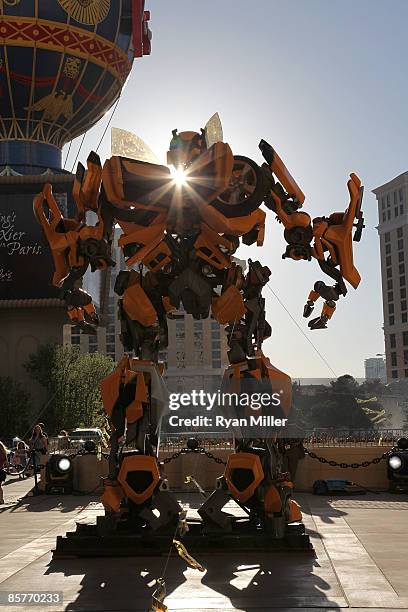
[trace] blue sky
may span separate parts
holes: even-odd
[[[383,351],[382,313],[376,200],[371,190],[408,169],[406,150],[408,137],[406,25],[408,21],[408,3],[404,0],[258,0],[207,0],[203,2],[188,0],[146,0],[146,6],[152,13],[153,48],[151,56],[136,61],[111,125],[133,131],[143,138],[163,161],[173,128],[199,130],[216,110],[221,116],[225,138],[236,154],[246,155],[262,162],[257,143],[263,137],[277,149],[306,195],[305,210],[316,216],[344,210],[348,204],[347,181],[350,172],[357,172],[365,186],[364,210],[367,228],[355,251],[356,264],[362,276],[361,286],[338,303],[338,309],[327,330],[310,332],[302,315],[303,305],[315,281],[324,278],[315,262],[295,262],[281,259],[285,246],[281,228],[269,211],[265,244],[262,248],[242,247],[237,256],[258,259],[272,269],[271,286],[336,373],[363,376],[365,358]],[[269,290],[265,288],[268,316],[274,335],[263,346],[273,363],[295,377],[325,377],[333,374],[302,335]],[[98,144],[109,116],[87,134],[80,156],[85,161],[88,151]],[[110,154],[110,139],[108,133],[99,151],[103,159]],[[67,168],[71,168],[80,142],[78,138],[73,144]]]

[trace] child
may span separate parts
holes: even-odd
[[[13,464],[21,479],[21,473],[26,466],[27,462],[27,448],[24,442],[20,441],[17,446],[17,448],[14,454],[13,460]]]

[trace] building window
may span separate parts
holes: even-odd
[[[403,340],[403,344],[404,346],[408,346],[408,332],[406,331],[402,333]]]
[[[71,338],[71,344],[80,344],[80,336],[74,335],[72,335]]]
[[[390,337],[390,347],[392,348],[396,348],[396,339],[395,334],[390,334],[389,339]]]
[[[386,259],[386,266],[391,266],[392,264],[391,256],[387,256]]]
[[[405,276],[401,276],[400,279],[400,286],[404,286],[406,285],[406,281]]]
[[[392,302],[393,300],[393,292],[388,292],[388,302]]]
[[[398,215],[398,207],[395,207],[394,209],[395,217],[399,216]]]
[[[218,331],[213,331],[211,332],[211,336],[212,340],[215,340],[220,339],[220,330],[216,330]]]
[[[385,251],[386,255],[389,255],[391,252],[391,246],[390,244],[386,244],[385,247]]]
[[[396,352],[392,352],[391,355],[391,365],[394,367],[398,366],[397,365],[397,356]]]
[[[407,298],[406,297],[406,288],[401,288],[400,291],[400,295],[401,299]]]
[[[405,377],[408,377],[408,369],[405,369],[404,373]]]
[[[394,321],[394,316],[390,316],[389,319],[389,325],[392,326],[394,325],[395,319]]]
[[[401,189],[399,189],[399,200],[402,201],[403,199],[403,190]]]
[[[400,214],[402,215],[404,212],[404,205],[402,204],[400,204]]]
[[[394,205],[397,204],[397,191],[394,191],[393,195]]]
[[[404,358],[404,365],[408,365],[408,350],[404,350],[404,354],[403,352]]]
[[[404,261],[404,252],[402,251],[401,250],[398,254],[398,259],[400,262]]]
[[[399,239],[397,244],[398,246],[398,250],[402,250],[404,247],[403,243],[403,239]]]
[[[393,285],[392,280],[388,280],[387,283],[387,288],[388,290],[392,290],[393,289]]]
[[[393,379],[397,379],[398,377],[398,372],[395,370],[393,370],[392,373],[392,377]]]
[[[399,272],[400,274],[404,274],[405,272],[405,266],[404,264],[400,264],[399,267]]]
[[[390,220],[391,218],[391,214],[390,210],[387,210],[387,220]]]
[[[401,310],[407,310],[407,302],[408,301],[405,300],[401,301]]]
[[[386,199],[387,203],[387,207],[391,206],[390,205],[390,194],[387,194]]]
[[[385,243],[391,242],[390,241],[390,232],[386,232],[384,235]]]
[[[387,273],[386,271],[387,277],[388,279],[392,277],[392,268],[387,268]]]
[[[221,368],[221,361],[213,361],[212,363],[212,367],[215,368]]]
[[[394,304],[389,304],[388,309],[389,307],[389,314],[394,314]]]
[[[403,313],[402,314],[402,323],[406,323],[407,321],[407,313],[405,312]]]
[[[402,227],[398,228],[397,229],[397,238],[402,238],[403,236],[403,231]]]

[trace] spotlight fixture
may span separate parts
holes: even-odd
[[[47,494],[60,493],[68,494],[72,493],[73,487],[73,462],[71,458],[65,455],[54,454],[50,456],[48,463],[46,464],[45,475],[46,480],[45,491]]]
[[[397,442],[397,446],[393,448],[388,458],[387,473],[389,481],[389,490],[394,493],[401,492],[405,493],[408,492],[408,438],[400,438]]]

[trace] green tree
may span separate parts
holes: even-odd
[[[0,435],[5,438],[17,436],[21,437],[25,435],[30,425],[30,420],[29,416],[32,403],[31,397],[22,385],[18,382],[9,377],[0,377]]]
[[[330,387],[317,387],[316,393],[302,394],[302,387],[295,389],[295,397],[298,408],[296,413],[300,415],[303,426],[307,429],[321,428],[362,429],[372,429],[372,423],[364,408],[364,404],[357,401],[360,395],[360,387],[356,380],[350,375],[344,375],[330,383]]]
[[[67,429],[83,426],[96,426],[103,421],[103,406],[100,393],[100,381],[114,369],[114,363],[112,359],[99,353],[81,354],[78,346],[56,346],[48,345],[39,348],[37,352],[30,356],[25,366],[30,375],[47,389],[48,403],[47,411],[40,417],[46,424],[47,430],[56,433],[62,428]]]

